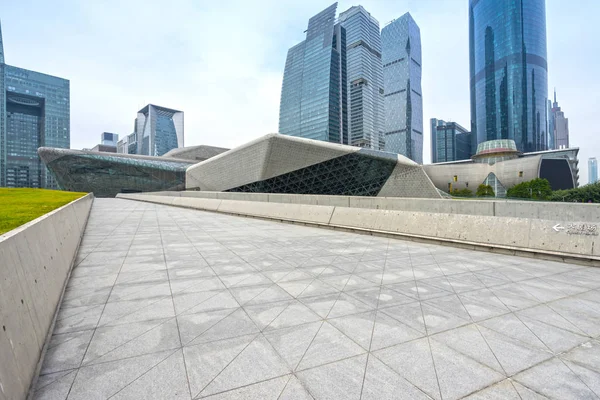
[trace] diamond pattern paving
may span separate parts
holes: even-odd
[[[600,269],[333,231],[117,199],[96,199],[37,384],[34,399],[451,399],[600,399]]]

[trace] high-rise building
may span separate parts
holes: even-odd
[[[546,150],[548,142],[547,133],[548,98],[546,32],[545,0],[517,0],[509,1],[487,0],[469,0],[470,89],[471,93],[471,126],[473,149],[477,148],[478,143],[498,139],[514,139],[519,151],[528,152]]]
[[[135,140],[137,144],[136,154],[154,156],[160,156],[175,148],[179,148],[184,147],[184,112],[150,104],[139,111],[135,122]],[[128,154],[132,154],[130,150]]]
[[[339,21],[346,32],[347,84],[349,93],[348,100],[348,114],[350,145],[375,149],[379,149],[384,127],[384,92],[381,47],[381,38],[379,26],[379,22],[361,6],[354,6],[339,15]]]
[[[347,84],[346,61],[346,30],[335,21],[337,2],[309,19],[305,40],[289,49],[285,65],[280,104],[279,132],[283,134],[331,142],[348,144]]]
[[[464,160],[468,160],[471,155],[471,140],[470,133],[464,128],[456,122],[448,122],[433,118],[430,120],[431,126],[431,155],[432,163],[446,162]]]
[[[381,34],[384,83],[385,115],[385,121],[383,142],[385,151],[399,153],[421,164],[423,157],[423,114],[421,84],[422,67],[420,29],[410,14],[406,13],[383,28]]]
[[[2,33],[0,28],[0,187],[25,187],[58,189],[57,183],[41,161],[37,153],[38,148],[44,146],[59,148],[70,148],[70,85],[68,80],[12,66],[6,64],[2,43]]]
[[[108,146],[114,146],[116,147],[119,140],[119,135],[114,133],[104,132],[101,135],[101,139],[100,144]]]
[[[598,182],[598,166],[596,157],[593,157],[588,159],[588,173],[589,177],[588,181],[590,184]]]
[[[569,140],[569,135],[568,120],[558,104],[556,97],[556,91],[554,91],[554,101],[552,105],[550,116],[550,121],[549,125],[552,128],[550,137],[553,137],[556,149],[562,149],[570,147]]]

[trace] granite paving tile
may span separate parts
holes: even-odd
[[[316,228],[118,199],[95,199],[71,279],[68,283],[35,390],[33,399],[175,399],[390,399],[545,399],[600,398],[600,270],[581,266]]]

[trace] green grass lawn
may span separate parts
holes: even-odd
[[[87,193],[59,191],[40,189],[22,189],[0,188],[0,235],[41,216],[70,202],[85,195]]]

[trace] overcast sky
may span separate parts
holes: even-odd
[[[331,4],[332,0],[222,0],[218,1],[198,0],[115,0],[93,1],[71,0],[1,0],[0,7],[6,63],[66,78],[71,82],[71,148],[91,147],[99,142],[101,131],[117,132],[121,137],[132,132],[136,112],[148,103],[183,110],[185,114],[185,145],[204,144],[233,147],[265,134],[277,131],[282,76],[287,49],[302,40],[309,18]],[[580,183],[587,183],[587,158],[593,156],[600,157],[600,27],[596,20],[600,12],[600,0],[547,0],[547,18],[549,93],[557,86],[559,103],[569,119],[572,146],[580,147]],[[357,3],[343,0],[338,3],[338,13],[360,3],[379,20],[381,26],[409,11],[420,26],[423,52],[424,160],[430,162],[429,119],[433,117],[457,122],[469,129],[468,0],[365,0]]]

